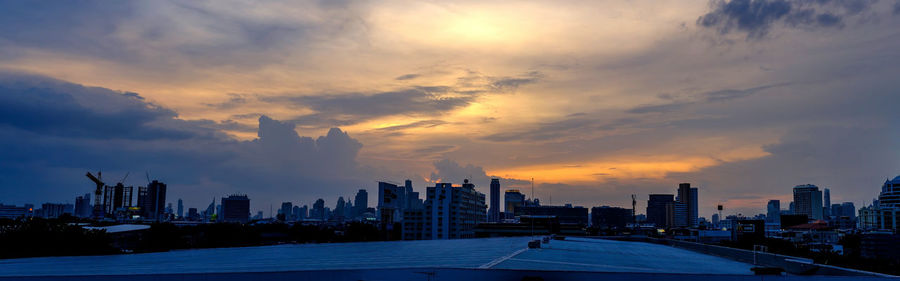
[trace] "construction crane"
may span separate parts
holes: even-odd
[[[103,188],[106,184],[101,180],[102,176],[102,172],[98,172],[97,177],[88,172],[87,171],[86,176],[96,184],[95,196],[93,210],[94,208],[94,216],[99,216],[105,211],[102,209],[105,207],[101,204]]]
[[[127,174],[118,182],[124,184],[124,182],[127,178],[129,176],[130,172],[125,173]]]

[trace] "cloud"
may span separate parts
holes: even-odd
[[[501,183],[503,187],[518,186],[531,183],[528,181],[501,177],[487,174],[483,167],[470,164],[462,165],[455,161],[448,159],[442,159],[432,162],[435,170],[431,173],[428,179],[431,183],[440,182],[450,182],[458,185],[462,183],[464,179],[469,179],[470,182],[475,184],[477,189],[483,193],[488,194],[489,185],[492,178],[496,178],[501,179]]]
[[[0,154],[0,181],[5,187],[20,186],[35,186],[32,190],[1,188],[0,193],[7,202],[33,202],[63,200],[91,191],[83,176],[85,170],[101,170],[106,174],[114,176],[144,171],[170,184],[169,199],[183,198],[193,207],[213,198],[236,192],[248,193],[254,201],[253,210],[263,209],[263,204],[285,200],[311,202],[316,198],[349,194],[370,178],[356,161],[363,144],[338,128],[331,128],[326,135],[315,138],[300,136],[292,123],[272,119],[264,115],[259,117],[258,138],[251,141],[237,141],[230,139],[213,127],[234,126],[233,122],[216,122],[208,120],[190,121],[180,120],[172,110],[148,103],[135,94],[126,94],[102,88],[88,87],[38,76],[19,74],[2,74],[0,78],[0,146],[5,147]],[[131,177],[127,184],[145,184],[136,177]]]
[[[839,28],[843,26],[847,17],[854,16],[868,9],[876,0],[860,0],[838,1],[825,0],[821,1],[789,0],[717,0],[710,3],[711,11],[699,17],[695,23],[699,26],[716,30],[723,35],[734,32],[745,33],[747,40],[758,40],[766,37],[772,28],[778,24],[792,28]]]
[[[17,73],[0,73],[0,124],[10,126],[21,130],[56,136],[66,137],[100,139],[131,139],[140,140],[163,139],[184,139],[216,136],[213,131],[200,128],[183,129],[185,122],[174,118],[178,117],[174,111],[149,103],[135,93],[123,93],[101,88],[86,87],[44,77]]]
[[[395,80],[411,80],[419,77],[421,75],[419,74],[404,74],[406,75],[402,75],[395,78]]]
[[[644,105],[631,108],[626,111],[628,113],[638,114],[651,113],[663,113],[681,110],[689,106],[703,103],[724,102],[742,98],[745,98],[766,90],[778,87],[790,85],[792,83],[778,83],[743,89],[725,89],[699,93],[700,94],[691,95],[690,100],[674,100],[669,96],[661,97],[665,100],[672,101],[669,103],[654,105]]]
[[[429,120],[423,120],[401,125],[390,126],[376,129],[382,131],[400,131],[413,128],[431,128],[446,124],[448,123],[442,120],[433,119]]]

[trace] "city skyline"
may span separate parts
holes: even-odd
[[[640,197],[636,210],[646,209],[646,194],[673,194],[673,185],[687,181],[700,188],[698,216],[709,217],[720,203],[728,214],[765,214],[768,200],[792,201],[791,187],[808,183],[830,190],[830,201],[867,206],[884,181],[900,174],[900,149],[893,140],[900,139],[900,111],[896,111],[900,59],[895,54],[900,42],[894,35],[900,16],[898,6],[891,2],[786,1],[783,12],[736,10],[741,1],[675,2],[628,1],[566,5],[540,1],[512,6],[507,3],[301,2],[259,4],[151,1],[62,3],[6,2],[0,6],[0,147],[0,204],[71,202],[94,189],[83,173],[102,171],[109,180],[146,172],[167,185],[168,204],[180,198],[186,207],[201,209],[209,202],[233,194],[249,194],[252,213],[289,200],[311,206],[319,198],[348,199],[362,187],[373,193],[368,202],[373,207],[377,181],[411,179],[419,192],[439,181],[460,184],[468,178],[480,193],[490,194],[490,177],[501,178],[503,190],[528,190],[534,177],[535,197],[585,206],[630,206],[632,193]],[[142,178],[134,175],[124,185],[139,187]]]

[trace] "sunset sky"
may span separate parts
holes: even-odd
[[[638,213],[644,213],[648,193],[675,193],[680,181],[700,186],[700,216],[709,217],[717,204],[725,204],[726,214],[762,214],[768,199],[781,199],[786,209],[794,185],[809,183],[831,189],[832,202],[852,201],[859,207],[875,198],[885,178],[900,175],[900,2],[887,0],[573,1],[259,1],[0,1],[0,202],[7,204],[70,202],[94,188],[84,172],[102,170],[105,179],[116,181],[130,172],[126,185],[145,185],[145,172],[169,184],[168,202],[183,198],[187,207],[204,208],[212,200],[234,192],[249,194],[252,213],[286,201],[310,205],[319,197],[333,207],[338,196],[351,197],[359,187],[369,189],[370,206],[375,204],[378,180],[412,180],[417,192],[436,181],[459,183],[468,177],[486,194],[490,176],[501,177],[504,188],[529,188],[534,177],[536,198],[555,204],[631,206],[630,194],[638,196]]]

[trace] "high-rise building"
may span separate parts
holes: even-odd
[[[490,184],[490,202],[488,220],[490,222],[498,222],[500,219],[500,208],[501,210],[500,201],[500,181],[496,178],[492,178]]]
[[[674,195],[670,194],[650,194],[646,209],[647,221],[648,223],[652,223],[658,227],[664,227],[669,226],[670,218],[669,208],[674,209]]]
[[[830,190],[826,187],[823,191],[823,217],[827,219],[828,218],[832,215],[830,211],[831,202],[830,195]]]
[[[138,203],[138,207],[140,207],[143,217],[152,220],[159,220],[165,212],[166,191],[167,185],[156,180],[151,181],[147,187],[139,187]]]
[[[344,212],[346,205],[344,198],[341,195],[335,205],[334,214],[334,219],[339,222],[343,222],[345,219],[345,214]]]
[[[781,213],[780,204],[780,200],[769,200],[767,206],[767,210],[766,221],[767,223],[780,225],[780,217]]]
[[[698,188],[692,188],[690,183],[679,183],[677,202],[684,204],[685,211],[685,215],[682,219],[681,217],[675,218],[675,225],[680,226],[687,226],[696,227],[698,224]],[[676,210],[683,207],[674,206]]]
[[[485,195],[475,190],[475,186],[466,179],[462,186],[456,187],[449,183],[438,183],[433,187],[428,187],[422,220],[423,232],[422,238],[429,240],[445,239],[474,238],[474,229],[477,224],[487,220],[487,208],[485,200]]]
[[[303,206],[299,208],[297,213],[295,217],[296,220],[301,220],[305,219],[309,217],[309,209],[307,205],[303,205]]]
[[[72,214],[74,210],[74,206],[72,204],[50,203],[44,203],[41,208],[41,212],[39,216],[45,218],[57,218],[64,214]]]
[[[283,216],[284,221],[292,221],[296,219],[294,218],[293,217],[293,206],[291,202],[283,202],[279,211],[279,214]]]
[[[247,223],[250,215],[250,209],[249,205],[250,199],[245,195],[231,195],[221,199],[222,211],[222,221],[227,222],[232,222]]]
[[[200,213],[199,215],[197,208],[188,208],[187,220],[196,221],[201,219]]]
[[[510,189],[505,192],[504,197],[504,205],[505,203],[504,214],[505,218],[514,218],[516,207],[524,206],[526,200],[525,195],[516,189]]]
[[[368,195],[366,190],[364,189],[359,189],[355,196],[354,200],[354,204],[355,210],[354,215],[355,217],[359,216],[363,213],[365,212],[368,207]]]
[[[824,211],[822,199],[822,193],[817,186],[810,184],[798,185],[793,188],[794,209],[795,209],[793,213],[799,215],[807,215],[808,218],[812,220],[820,220],[824,219],[823,212]]]
[[[405,186],[399,186],[395,184],[384,182],[378,182],[378,188],[379,192],[378,196],[378,220],[388,227],[392,227],[393,223],[402,221],[402,214],[404,207],[407,203]]]
[[[859,209],[858,218],[860,228],[867,230],[896,230],[900,229],[900,175],[890,180],[886,180],[882,188],[877,200],[873,200],[871,205]],[[842,211],[846,208],[842,205]]]
[[[92,212],[92,208],[90,200],[91,196],[89,192],[83,196],[77,196],[75,202],[75,209],[74,216],[82,218],[86,218],[90,217]]]
[[[177,215],[179,219],[183,219],[184,209],[183,203],[182,199],[179,198],[177,202]]]
[[[319,220],[326,221],[327,219],[326,209],[324,205],[324,200],[320,198],[313,204],[313,207],[310,216],[313,219]]]

